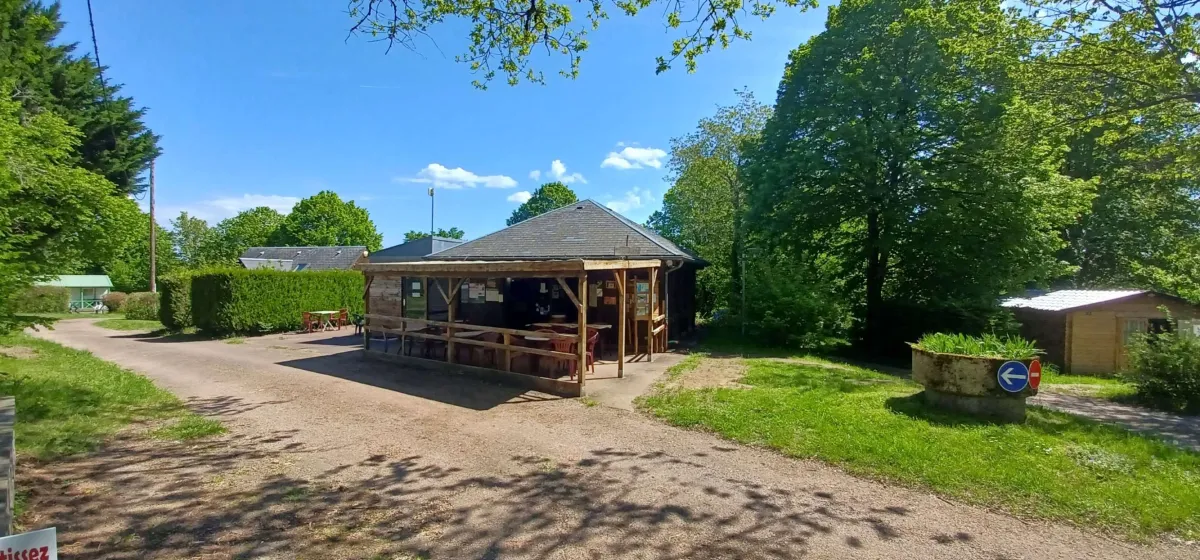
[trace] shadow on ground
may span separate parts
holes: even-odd
[[[874,544],[901,536],[888,520],[911,513],[903,504],[856,513],[832,493],[816,489],[799,494],[733,478],[696,483],[663,480],[648,492],[640,480],[669,468],[701,468],[694,463],[659,453],[636,453],[615,449],[596,449],[575,463],[556,463],[540,457],[515,454],[491,476],[467,476],[454,465],[439,464],[419,455],[375,456],[329,469],[307,480],[288,476],[284,467],[299,454],[313,453],[285,431],[258,438],[229,436],[197,443],[169,443],[121,438],[100,452],[55,463],[25,465],[22,485],[29,489],[24,527],[58,526],[62,553],[78,559],[173,558],[387,558],[413,556],[490,558],[607,557],[650,556],[669,559],[750,557],[793,558],[804,555],[815,537],[839,547],[869,550]],[[702,497],[703,513],[675,502],[682,495]],[[971,539],[970,535],[939,535],[947,544]],[[715,447],[695,454],[722,453],[729,448]],[[241,403],[223,402],[218,406],[237,409]]]

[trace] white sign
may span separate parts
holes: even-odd
[[[0,538],[0,560],[57,560],[56,533],[55,527],[41,530]]]

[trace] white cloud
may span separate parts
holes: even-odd
[[[544,175],[549,180],[559,181],[565,184],[569,184],[577,182],[585,184],[588,182],[581,173],[567,173],[567,166],[560,160],[557,159],[552,161],[549,171],[546,171]],[[533,180],[539,180],[544,173],[540,170],[532,170],[529,175]]]
[[[610,201],[605,204],[608,208],[623,214],[639,208],[650,199],[651,194],[649,189],[642,189],[636,187],[626,192],[622,198]]]
[[[495,188],[509,188],[517,186],[517,181],[508,176],[500,175],[478,175],[460,167],[451,169],[437,163],[431,163],[419,172],[416,177],[408,178],[398,178],[397,181],[431,184],[437,188],[455,189],[481,186]]]
[[[668,155],[664,150],[654,148],[644,148],[624,145],[618,142],[618,146],[623,148],[618,152],[610,152],[602,162],[601,167],[609,167],[622,170],[637,169],[645,167],[662,168],[662,159]]]
[[[522,204],[530,200],[532,196],[529,191],[518,191],[510,195],[505,199],[511,202]]]
[[[245,194],[239,197],[224,197],[179,204],[167,203],[160,203],[156,209],[156,220],[165,227],[182,212],[186,212],[191,216],[203,219],[213,225],[223,219],[231,217],[243,211],[262,206],[266,206],[286,215],[300,201],[299,197],[275,195]],[[148,210],[148,201],[145,200],[138,202],[143,211]]]

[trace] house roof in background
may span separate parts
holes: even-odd
[[[639,225],[591,199],[585,200],[542,214],[474,240],[430,255],[429,260],[528,260],[598,258],[644,259],[677,259],[687,261],[699,261],[696,257],[665,238]]]
[[[52,286],[72,288],[95,288],[99,287],[110,288],[113,286],[110,279],[107,275],[61,275],[53,279],[43,282],[38,282],[37,285],[46,286]]]
[[[1111,302],[1151,292],[1144,290],[1060,290],[1031,298],[1011,298],[1001,302],[1001,306],[1011,308],[1024,308],[1047,311],[1060,311]]]
[[[350,269],[366,251],[366,246],[311,246],[309,247],[252,247],[243,252],[239,260],[245,259],[252,261],[291,261],[295,270],[311,270]]]
[[[464,240],[435,236],[433,237],[424,237],[373,252],[369,256],[370,262],[398,262],[414,260],[418,260],[431,254],[462,244]]]

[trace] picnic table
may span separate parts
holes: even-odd
[[[340,314],[339,310],[326,310],[322,311],[312,311],[311,314],[319,317],[321,330],[323,331],[332,330],[335,328],[331,320],[334,315]]]

